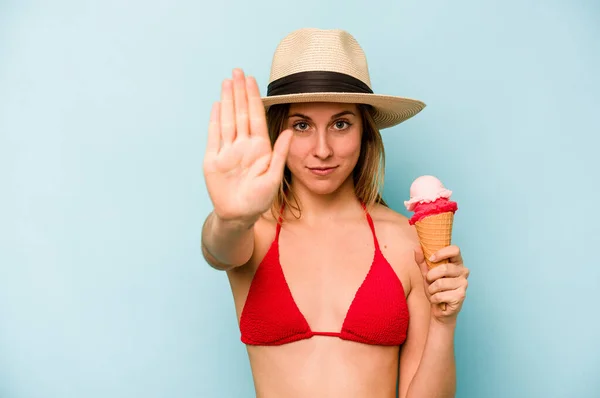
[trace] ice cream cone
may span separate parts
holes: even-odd
[[[454,216],[454,212],[446,212],[428,216],[415,223],[415,225],[428,269],[450,262],[447,258],[437,262],[431,262],[429,259],[432,254],[445,247],[449,246],[451,242],[452,230]],[[444,312],[447,306],[446,303],[441,303],[441,308]]]
[[[430,256],[439,250],[450,245],[451,241],[454,216],[454,212],[445,212],[443,213],[428,216],[416,222],[415,225],[425,259],[429,269],[442,264],[448,263],[448,259],[433,263],[429,260]]]
[[[412,183],[410,190],[410,199],[404,203],[408,211],[414,211],[413,215],[409,220],[410,225],[415,225],[422,250],[429,270],[443,264],[449,263],[448,259],[432,262],[430,260],[431,255],[451,244],[452,230],[455,213],[458,207],[456,202],[450,200],[452,192],[444,187],[440,180],[433,176],[421,176]],[[446,311],[446,303],[441,303],[441,309]]]

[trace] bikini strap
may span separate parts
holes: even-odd
[[[379,245],[376,234],[375,230],[374,223],[367,209],[365,204],[361,202],[361,205],[364,211],[373,236],[375,248],[379,251]],[[280,213],[276,227],[276,231],[275,240],[278,241],[280,233],[283,220],[282,215],[285,207],[285,203],[283,203],[280,210]]]
[[[375,249],[378,250],[380,249],[375,230],[374,223],[367,209],[365,204],[361,202],[361,206],[363,207],[364,212],[365,212],[368,223],[372,232],[373,237],[374,241]]]
[[[275,240],[278,241],[281,229],[281,224],[282,226],[283,219],[282,215],[285,207],[285,202],[283,202],[280,208],[280,212],[277,223],[276,227],[276,231]]]

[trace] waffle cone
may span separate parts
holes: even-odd
[[[428,216],[415,223],[416,228],[425,259],[429,269],[442,264],[449,263],[448,259],[433,263],[429,261],[429,257],[434,253],[441,249],[450,245],[451,243],[452,230],[454,218],[454,212],[445,212],[439,214]]]

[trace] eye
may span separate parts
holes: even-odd
[[[337,130],[342,130],[346,129],[352,125],[348,122],[343,120],[338,120],[340,121],[336,121],[334,125]]]
[[[306,131],[309,127],[308,123],[304,122],[298,122],[293,125],[294,129],[295,129],[299,131]]]

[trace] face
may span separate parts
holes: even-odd
[[[313,193],[322,194],[329,194],[337,190],[345,183],[351,183],[352,172],[359,158],[361,146],[362,126],[362,120],[357,106],[353,104],[331,103],[301,103],[303,104],[291,104],[286,125],[294,133],[287,160],[287,165],[292,174],[292,185],[300,184]]]

